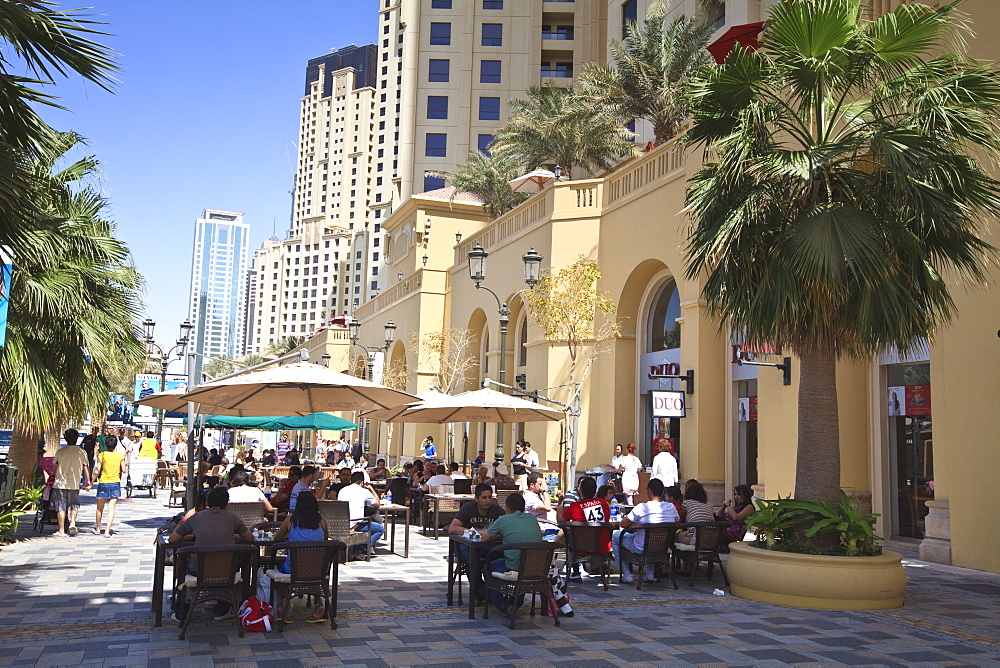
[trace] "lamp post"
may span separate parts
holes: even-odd
[[[162,347],[153,341],[155,323],[150,317],[143,322],[144,335],[147,346],[147,355],[151,358],[152,347],[155,347],[160,353],[160,379],[159,392],[166,391],[166,377],[171,357],[176,352],[176,360],[185,362],[185,374],[188,357],[186,353],[189,340],[190,332],[193,326],[188,320],[180,324],[180,334],[175,346],[164,352]],[[156,434],[158,442],[162,443],[162,436],[164,416],[164,409],[158,409]]]
[[[364,351],[367,359],[368,379],[374,383],[373,373],[374,361],[378,352],[387,352],[394,341],[394,336],[396,325],[391,320],[384,325],[384,336],[385,344],[382,346],[371,348],[365,346],[359,343],[361,322],[353,318],[348,322],[349,336],[352,345],[356,346]],[[367,455],[370,449],[370,441],[369,432],[371,419],[367,419],[367,423],[364,430],[364,436],[363,445],[364,451]]]
[[[486,276],[486,260],[489,254],[477,243],[468,253],[470,277],[475,283],[477,289],[484,289],[494,297],[498,306],[500,329],[500,345],[499,380],[500,384],[506,384],[506,341],[510,310],[507,301],[501,301],[495,292],[482,284]],[[532,290],[539,280],[540,267],[543,257],[532,248],[522,256],[524,268],[524,281]],[[497,442],[495,450],[495,464],[499,465],[504,459],[504,435],[502,423],[497,425]],[[516,292],[512,297],[524,291]]]

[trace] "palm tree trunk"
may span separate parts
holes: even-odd
[[[39,430],[25,428],[20,425],[14,424],[8,458],[11,463],[16,466],[18,475],[17,486],[21,488],[34,484],[36,467],[38,462],[38,439],[40,434]]]
[[[794,498],[815,501],[827,500],[835,504],[839,501],[840,481],[840,453],[836,374],[836,356],[822,351],[800,352],[800,379],[798,395],[798,439]]]

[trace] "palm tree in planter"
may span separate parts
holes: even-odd
[[[786,0],[774,6],[757,52],[734,48],[722,66],[706,73],[693,89],[693,127],[687,136],[708,149],[706,165],[690,180],[687,202],[693,221],[687,252],[687,275],[704,279],[703,295],[715,315],[750,341],[775,343],[794,352],[800,360],[795,498],[839,504],[840,466],[836,373],[838,359],[868,360],[888,348],[908,349],[950,318],[954,309],[945,275],[967,282],[983,282],[985,264],[996,252],[979,235],[987,219],[1000,213],[1000,185],[982,165],[1000,158],[1000,77],[993,67],[944,50],[966,31],[953,2],[937,9],[909,3],[876,20],[868,20],[856,0]]]

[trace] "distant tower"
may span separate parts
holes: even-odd
[[[189,317],[194,326],[193,332],[194,352],[213,357],[236,357],[243,353],[246,288],[246,278],[249,256],[249,225],[243,223],[243,213],[206,208],[196,223],[194,239],[189,312]],[[194,367],[194,379],[200,380],[205,358],[196,355]]]

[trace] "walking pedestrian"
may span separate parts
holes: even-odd
[[[57,530],[55,536],[75,536],[79,533],[76,524],[77,516],[80,505],[79,500],[80,480],[86,479],[85,489],[90,490],[89,475],[90,471],[86,452],[78,446],[79,432],[71,428],[64,432],[66,445],[55,454],[53,468],[54,482],[50,496],[51,507],[57,514]],[[70,527],[66,528],[67,515]]]
[[[97,462],[93,476],[93,482],[97,483],[97,497],[96,520],[92,533],[100,535],[105,505],[109,505],[108,515],[103,536],[111,538],[116,505],[121,493],[121,480],[126,471],[126,455],[117,450],[118,440],[116,436],[108,435],[106,441],[106,450],[98,455]]]

